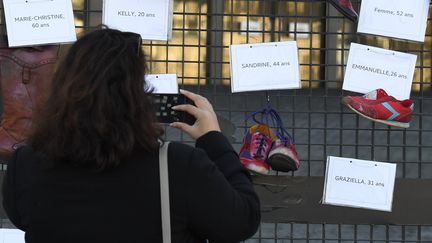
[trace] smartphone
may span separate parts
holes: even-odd
[[[194,105],[193,101],[189,99],[185,96],[181,94],[152,94],[153,103],[157,118],[160,123],[164,123],[181,122],[191,125],[195,124],[196,118],[190,114],[186,112],[180,111],[176,111],[171,108],[177,105],[184,104],[190,104]]]

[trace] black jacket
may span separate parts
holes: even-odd
[[[30,146],[19,148],[8,166],[3,186],[3,205],[11,221],[19,228],[26,232],[26,242],[35,243],[67,242],[76,243],[108,243],[161,242],[160,190],[159,181],[158,152],[136,151],[118,167],[112,170],[99,173],[62,163],[56,163],[56,166],[48,166],[42,155],[34,152]],[[220,132],[211,132],[198,139],[195,148],[178,143],[171,143],[169,149],[169,176],[172,234],[173,242],[203,242],[207,238],[211,242],[237,242],[252,236],[256,231],[260,221],[259,200],[253,189],[249,174],[242,166],[236,153],[226,138]]]

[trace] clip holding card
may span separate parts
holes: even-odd
[[[365,168],[376,167],[378,167],[378,165],[379,164],[375,163],[372,165],[367,165],[354,163],[357,161],[354,161],[350,160],[349,163],[353,166],[357,166]]]
[[[367,52],[368,51],[378,54],[383,55],[387,55],[391,56],[390,55],[394,56],[397,54],[394,52],[389,53],[381,52],[378,50],[373,49],[369,48],[367,48]]]

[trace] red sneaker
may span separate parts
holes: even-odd
[[[404,128],[409,128],[409,123],[412,117],[412,113],[414,109],[414,103],[410,100],[406,100],[400,101],[391,96],[387,95],[384,90],[380,89],[374,91],[363,96],[347,96],[342,99],[342,103],[355,112],[364,117],[370,120],[392,126]]]
[[[298,155],[295,149],[295,146],[292,139],[289,137],[285,136],[278,139],[274,142],[271,150],[269,153],[268,158],[266,162],[270,165],[273,170],[285,172],[294,171],[298,170],[300,166],[300,162],[298,158]]]
[[[285,172],[294,171],[298,170],[300,166],[300,162],[295,148],[294,141],[292,137],[285,128],[283,124],[282,120],[276,110],[271,110],[270,115],[272,116],[272,120],[276,123],[277,130],[276,135],[277,139],[275,140],[269,153],[268,157],[266,161],[270,166],[273,170]]]
[[[268,174],[270,167],[265,161],[271,148],[272,143],[274,135],[271,129],[266,125],[262,124],[258,124],[253,126],[248,130],[243,139],[243,143],[242,147],[240,151],[240,160],[243,165],[249,170],[256,173],[265,175]]]
[[[354,9],[352,4],[350,0],[328,0],[329,4],[330,3],[340,12],[346,17],[352,21],[355,22],[357,22],[358,18],[358,14],[357,13]]]

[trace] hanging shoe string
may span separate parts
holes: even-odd
[[[277,132],[276,134],[278,138],[285,142],[290,143],[294,143],[294,141],[292,137],[289,133],[285,128],[283,124],[282,120],[278,112],[269,105],[270,106],[268,106],[262,110],[255,112],[248,117],[247,120],[251,119],[251,118],[258,124],[265,124],[269,126],[267,127],[275,127]],[[271,122],[272,124],[269,123]]]
[[[246,122],[251,119],[256,123],[262,125],[266,125],[268,130],[269,131],[267,131],[270,136],[271,133],[270,128],[271,126],[275,127],[277,124],[272,118],[272,123],[274,124],[270,124],[269,118],[270,114],[268,107],[267,107],[262,110],[257,111],[251,114],[245,118],[245,120]],[[259,117],[260,119],[257,118]]]
[[[270,127],[275,127],[277,132],[276,131],[276,136],[282,141],[286,143],[294,143],[294,141],[292,137],[289,133],[285,128],[284,126],[281,118],[277,111],[272,107],[270,102],[268,100],[267,105],[264,109],[255,112],[246,117],[245,121],[247,121],[251,119],[256,123],[258,124],[267,125],[269,135],[270,133]]]
[[[271,117],[276,121],[277,125],[277,135],[280,140],[286,143],[294,143],[294,141],[292,137],[289,133],[285,128],[283,124],[282,120],[278,113],[273,109],[271,109],[270,112]]]

